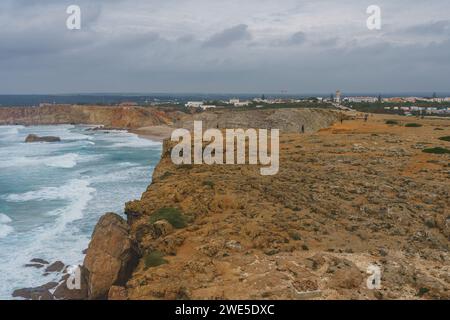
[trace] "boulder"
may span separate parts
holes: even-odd
[[[31,134],[27,136],[25,140],[26,143],[41,142],[60,142],[61,140],[59,137],[49,136],[40,137],[34,134]]]
[[[86,275],[86,270],[81,266],[80,273],[80,288],[73,288],[69,289],[68,282],[70,275],[66,273],[60,280],[60,282],[53,294],[55,299],[62,300],[84,300],[88,298],[88,291]]]
[[[86,270],[86,276],[88,288],[88,295],[89,299],[107,299],[110,288],[114,285],[123,287],[130,277],[138,262],[139,256],[137,247],[131,239],[129,235],[129,227],[126,221],[118,215],[114,213],[108,213],[101,217],[94,230],[84,262],[84,267]]]
[[[37,263],[29,263],[31,264],[26,264],[23,266],[28,267],[38,268],[39,269],[44,267],[44,265]]]
[[[30,260],[31,263],[44,264],[49,264],[49,262],[43,259],[39,258],[34,258]]]
[[[59,284],[56,282],[50,282],[46,284],[38,287],[32,288],[28,288],[18,289],[13,292],[12,296],[15,297],[19,297],[30,300],[52,300],[54,299],[52,295],[49,290],[54,288]]]
[[[60,272],[64,269],[65,265],[64,263],[60,261],[56,261],[50,265],[45,269],[45,272]]]
[[[153,226],[154,237],[157,238],[165,236],[171,233],[172,232],[174,228],[173,227],[168,221],[163,219],[164,220],[159,220],[154,223]]]
[[[108,300],[128,300],[128,295],[127,290],[125,287],[117,286],[112,286],[109,291],[108,298]]]

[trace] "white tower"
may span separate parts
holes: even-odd
[[[341,101],[341,91],[339,90],[336,91],[335,102],[340,103]]]

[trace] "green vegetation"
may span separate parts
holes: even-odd
[[[353,102],[343,102],[342,105],[349,107],[361,112],[366,112],[384,114],[404,114],[404,111],[399,108],[401,107],[409,107],[413,106],[422,107],[434,107],[445,108],[450,107],[450,102],[444,102],[437,104],[433,102],[419,101],[414,102],[363,102],[359,103]],[[421,116],[420,111],[411,111],[412,115]],[[389,107],[391,109],[385,109],[385,107]],[[393,108],[397,107],[397,109]]]
[[[175,208],[167,207],[169,208],[161,208],[154,212],[150,217],[150,218],[149,222],[153,224],[157,221],[162,220],[166,220],[175,228],[179,229],[183,228],[187,226],[186,217],[181,213],[179,209]]]
[[[418,292],[417,294],[420,298],[421,297],[430,291],[429,289],[425,287],[421,287]]]
[[[168,263],[168,261],[163,258],[164,256],[161,252],[157,251],[153,251],[145,255],[144,258],[145,269],[147,269],[151,267],[155,267]]]
[[[257,110],[274,109],[278,109],[301,108],[328,108],[332,106],[328,103],[324,103],[309,101],[302,101],[300,102],[294,102],[276,103],[272,104],[261,102],[262,103],[252,102],[249,106],[241,107],[233,107],[234,110],[238,110],[242,111],[249,110],[255,110],[256,106],[259,106]]]
[[[398,121],[394,120],[388,120],[387,119],[386,124],[391,125],[398,125]]]
[[[450,142],[450,136],[443,136],[445,137],[440,137],[439,140]]]
[[[405,124],[405,127],[422,127],[422,125],[417,123],[409,123]]]
[[[445,148],[439,147],[434,147],[436,148],[431,148],[425,149],[422,151],[426,153],[437,154],[450,154],[450,150]]]
[[[301,237],[299,233],[295,231],[291,231],[290,233],[289,231],[289,237],[290,235],[291,239],[296,240],[301,240]]]
[[[163,180],[172,175],[172,173],[168,171],[167,171],[163,173],[160,177],[161,180]]]
[[[209,186],[210,188],[214,188],[214,184],[215,185],[213,181],[209,180],[205,180],[207,181],[203,181],[203,185],[205,186]]]

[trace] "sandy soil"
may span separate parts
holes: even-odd
[[[157,126],[152,126],[142,127],[137,129],[129,130],[132,133],[134,133],[138,135],[143,138],[155,141],[162,141],[165,139],[170,138],[171,134],[171,133],[174,129],[172,127],[165,125],[161,125]]]

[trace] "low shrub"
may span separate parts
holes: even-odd
[[[432,148],[424,149],[423,152],[433,154],[450,154],[450,150],[445,148],[439,147],[434,147],[436,148]]]
[[[398,121],[394,120],[387,120],[385,123],[389,125],[397,125],[398,123]]]
[[[443,136],[445,137],[440,137],[439,140],[450,142],[450,136]]]
[[[203,185],[206,186],[210,186],[208,187],[214,188],[214,184],[215,185],[213,181],[209,180],[205,180],[207,181],[203,181]]]
[[[290,233],[289,231],[289,235],[291,239],[296,240],[296,241],[301,240],[301,237],[299,233],[295,231],[291,231]]]
[[[422,127],[422,125],[417,123],[409,123],[405,124],[405,127]]]
[[[165,261],[164,256],[161,252],[157,251],[152,251],[154,252],[147,253],[144,257],[145,270],[151,267],[155,267],[168,263],[166,259]]]
[[[160,180],[163,180],[171,176],[172,174],[171,172],[167,171],[165,172],[160,176]]]
[[[187,223],[186,222],[186,217],[181,213],[179,209],[170,207],[168,208],[161,208],[154,212],[150,217],[150,223],[155,223],[156,221],[163,220],[163,219],[168,221],[173,227],[178,229],[186,227]]]
[[[421,287],[418,292],[417,294],[420,298],[421,297],[426,294],[430,291],[429,289],[425,287]]]

